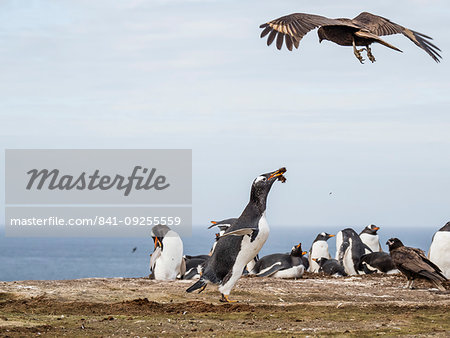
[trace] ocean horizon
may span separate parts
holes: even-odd
[[[152,238],[25,238],[5,237],[4,227],[0,225],[0,281],[41,280],[57,280],[87,278],[140,277],[148,276],[150,255],[153,250]],[[304,251],[309,251],[311,245],[317,234],[324,231],[333,234],[342,229],[335,226],[283,226],[271,225],[271,232],[267,241],[260,252],[260,257],[268,254],[289,252],[294,245],[301,243]],[[427,252],[431,243],[433,234],[438,230],[430,227],[423,228],[389,227],[385,226],[379,230],[380,241],[384,251],[388,250],[385,242],[391,237],[399,237],[405,245],[420,248]],[[182,237],[184,249],[184,254],[193,255],[208,253],[213,243],[216,229],[209,229],[205,226],[193,226],[191,237]],[[335,238],[331,238],[328,242],[331,256],[335,256]],[[358,233],[363,229],[354,228]]]

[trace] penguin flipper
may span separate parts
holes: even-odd
[[[242,236],[254,234],[252,233],[258,229],[252,228],[243,228],[241,229],[240,229],[232,231],[226,233],[221,236],[220,237],[220,238],[225,237],[230,235],[237,236]]]
[[[373,253],[373,250],[367,245],[363,243],[364,247],[364,251],[366,251],[367,249],[368,253]]]
[[[150,263],[150,267],[153,273],[156,264],[156,260],[161,256],[161,248],[158,246],[151,255]]]
[[[282,269],[283,267],[281,263],[276,263],[278,264],[274,264],[271,268],[266,271],[262,273],[256,274],[257,277],[264,277],[269,276]]]
[[[207,285],[206,281],[202,278],[200,278],[200,279],[186,290],[186,292],[190,293],[201,288],[204,288],[199,292],[202,292],[206,286]]]

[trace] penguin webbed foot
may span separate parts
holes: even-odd
[[[230,300],[228,295],[226,295],[222,294],[222,296],[220,300],[220,302],[227,303],[238,303],[238,301],[234,300]]]

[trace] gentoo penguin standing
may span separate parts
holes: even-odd
[[[438,231],[434,234],[430,248],[428,256],[430,260],[434,263],[439,266],[445,276],[450,279],[450,222],[448,222]]]
[[[363,271],[358,271],[359,264],[361,256],[365,254],[365,246],[358,235],[352,228],[348,228],[338,232],[336,236],[336,259],[340,264],[344,266],[345,271],[348,275],[352,275],[363,274]]]
[[[365,254],[361,256],[359,270],[364,272],[366,274],[377,273],[381,273],[394,274],[399,272],[395,267],[389,254],[384,252],[373,252],[371,253]]]
[[[274,182],[278,180],[283,182],[286,180],[283,175],[286,171],[285,167],[273,172],[260,175],[253,181],[250,196],[250,200],[246,207],[236,222],[226,230],[225,234],[220,237],[210,259],[206,261],[201,278],[185,291],[190,292],[199,289],[203,289],[211,282],[219,285],[219,290],[222,295],[221,301],[230,302],[229,295],[232,289],[242,274],[247,263],[255,257],[258,253],[267,239],[269,234],[269,227],[265,216],[267,196]]]
[[[301,243],[292,248],[290,254],[280,254],[282,253],[268,255],[263,257],[257,261],[254,267],[250,272],[250,275],[255,275],[258,277],[263,277],[268,276],[278,278],[300,278],[303,274],[305,270],[303,263],[302,256],[307,253],[303,251],[302,252]]]
[[[347,274],[345,271],[344,267],[335,259],[330,259],[323,257],[319,258],[314,258],[313,261],[319,265],[319,268],[318,272],[322,272],[328,275],[330,275],[336,277],[340,277],[347,276]]]
[[[184,276],[185,268],[183,256],[183,242],[177,233],[169,228],[168,226],[159,224],[153,227],[152,230],[151,235],[154,241],[155,249],[151,256],[150,265],[154,279],[159,280],[176,280],[177,275]]]
[[[419,278],[430,280],[440,291],[446,291],[446,290],[442,283],[447,281],[447,279],[442,273],[438,266],[426,258],[422,250],[404,246],[402,242],[397,238],[390,238],[387,242],[392,260],[394,264],[400,272],[406,276],[408,281],[405,287],[412,289],[413,285],[414,279]]]
[[[318,234],[311,247],[309,253],[309,272],[313,272],[317,273],[319,271],[319,267],[318,263],[314,260],[323,257],[328,259],[332,258],[329,253],[327,240],[335,236],[324,232]]]
[[[371,252],[381,252],[382,250],[377,232],[380,228],[374,225],[369,225],[364,228],[364,229],[359,235],[362,241],[368,248],[365,249],[365,253],[367,254]]]

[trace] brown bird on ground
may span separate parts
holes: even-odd
[[[342,18],[332,19],[317,15],[302,13],[296,13],[281,17],[261,25],[260,28],[264,28],[261,34],[261,39],[269,34],[267,41],[267,45],[271,45],[276,37],[276,47],[281,50],[284,40],[287,48],[291,51],[293,47],[298,48],[300,40],[310,31],[318,27],[319,43],[323,40],[328,40],[342,46],[353,46],[353,50],[355,55],[362,64],[364,60],[361,55],[361,51],[365,50],[370,61],[375,63],[375,59],[369,46],[375,42],[400,52],[403,52],[396,47],[381,39],[380,36],[395,34],[401,33],[408,38],[419,47],[426,51],[436,62],[440,62],[439,58],[442,58],[439,53],[441,50],[431,42],[432,38],[428,36],[414,31],[392,22],[388,19],[367,12],[363,12],[353,19]],[[363,46],[366,48],[357,49],[356,46]]]
[[[430,280],[440,291],[446,291],[446,290],[442,283],[448,280],[442,273],[438,266],[427,259],[423,251],[419,249],[404,246],[402,242],[397,238],[391,238],[385,243],[388,245],[392,261],[398,270],[407,277],[407,283],[405,288],[412,288],[413,286],[414,279],[419,278]]]

